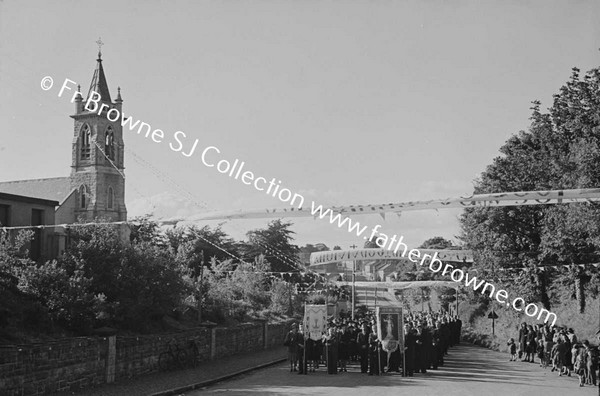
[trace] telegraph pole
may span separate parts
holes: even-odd
[[[458,287],[457,285],[456,294],[456,317],[458,318],[459,313],[458,309],[459,303],[459,294]]]
[[[200,284],[199,285],[199,291],[197,301],[198,322],[201,323],[202,321],[202,309],[203,287],[203,280],[204,258],[204,252],[202,249],[201,254],[201,263],[199,279]]]
[[[351,262],[353,263],[352,276],[352,310],[351,317],[353,321],[355,318],[355,277],[356,263],[356,259]],[[350,246],[352,249],[356,249],[357,246],[354,244]]]

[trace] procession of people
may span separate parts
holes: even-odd
[[[512,337],[508,343],[511,354],[510,360],[535,363],[537,357],[541,368],[550,368],[550,372],[557,372],[559,376],[571,377],[572,374],[578,376],[580,388],[586,385],[597,386],[597,373],[599,366],[599,356],[598,347],[593,345],[587,340],[579,340],[574,329],[563,326],[552,326],[544,324],[529,325],[523,321],[518,331],[517,345]]]
[[[315,372],[321,368],[329,374],[347,373],[349,364],[353,363],[360,368],[360,373],[371,375],[379,375],[383,373],[401,373],[406,376],[413,376],[418,373],[425,373],[431,369],[435,370],[444,364],[444,358],[448,353],[449,348],[459,343],[462,323],[459,319],[444,312],[414,312],[404,315],[403,320],[404,326],[402,339],[390,344],[377,335],[377,322],[374,313],[369,312],[365,315],[352,319],[342,314],[328,319],[326,329],[317,340],[307,336],[301,324],[293,323],[285,338],[284,345],[288,347],[288,358],[290,365],[290,372],[304,373]],[[384,335],[391,333],[392,326],[388,319],[387,328],[383,328]]]

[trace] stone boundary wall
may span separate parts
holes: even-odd
[[[105,382],[107,347],[108,343],[106,338],[72,338],[49,343],[10,346],[6,345],[0,346],[0,394],[8,396],[13,395],[41,395],[58,391],[94,386]]]
[[[288,322],[275,324],[271,324],[268,326],[266,339],[265,342],[265,347],[266,349],[275,347],[283,345],[284,338],[290,330],[291,323],[295,321],[290,321]],[[294,322],[299,323],[299,320]]]
[[[40,344],[14,345],[0,345],[0,394],[4,396],[33,396],[50,394],[60,391],[74,391],[107,383],[123,381],[138,376],[159,371],[158,362],[160,354],[168,350],[168,343],[174,343],[188,351],[190,341],[195,342],[199,353],[198,361],[203,361],[275,347],[282,346],[285,335],[289,330],[291,321],[271,324],[265,322],[247,323],[228,328],[199,328],[168,334],[140,336],[85,337],[71,338]]]

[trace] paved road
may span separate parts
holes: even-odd
[[[598,395],[598,387],[587,386],[580,388],[576,377],[561,377],[547,369],[540,368],[538,364],[508,361],[508,355],[472,345],[461,345],[451,349],[445,366],[436,371],[420,374],[412,378],[404,378],[397,374],[388,374],[379,377],[363,374],[353,365],[351,372],[334,375],[328,375],[323,371],[306,375],[290,373],[287,364],[282,364],[248,374],[229,381],[186,394],[186,396],[199,395],[338,395],[348,396],[353,395],[367,396],[407,394],[413,396],[428,396],[437,395],[450,396],[515,395],[533,396]]]

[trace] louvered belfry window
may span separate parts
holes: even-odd
[[[81,158],[82,160],[86,160],[90,159],[91,155],[91,132],[89,127],[86,123],[82,129],[80,138],[81,142]]]

